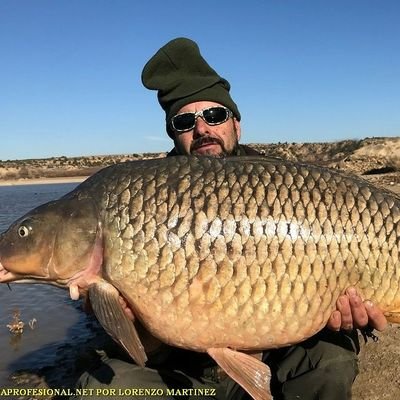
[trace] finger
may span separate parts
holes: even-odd
[[[129,306],[125,299],[121,296],[119,296],[119,301],[126,315],[130,320],[134,321],[134,315],[131,308]]]
[[[333,311],[326,325],[328,329],[335,331],[339,331],[341,326],[341,315],[339,311],[338,310],[334,310],[336,311]]]
[[[346,290],[346,292],[349,298],[349,302],[352,315],[353,322],[353,326],[357,328],[363,328],[368,325],[368,315],[365,306],[355,288],[351,287]]]
[[[387,326],[387,320],[382,311],[371,302],[371,301],[368,300],[364,302],[365,307],[368,317],[370,326],[379,331],[383,331]]]
[[[340,312],[341,316],[341,328],[345,330],[349,330],[353,329],[353,322],[351,310],[349,301],[349,297],[346,295],[342,295],[338,297],[337,306],[337,310]]]

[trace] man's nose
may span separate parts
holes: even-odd
[[[194,135],[197,136],[202,136],[208,134],[209,134],[209,125],[203,120],[201,116],[197,117],[197,118],[195,122],[194,131]]]

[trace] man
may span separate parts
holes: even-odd
[[[151,58],[144,68],[142,75],[143,84],[149,89],[158,90],[158,100],[165,111],[167,132],[174,142],[174,148],[167,156],[186,155],[225,157],[259,154],[249,147],[239,144],[241,134],[239,110],[229,94],[230,84],[211,68],[201,55],[198,46],[190,39],[178,38],[166,44]],[[363,302],[353,287],[349,288],[346,294],[340,297],[337,303],[337,311],[333,312],[326,329],[301,344],[263,353],[263,361],[270,366],[272,373],[271,390],[275,399],[330,400],[344,400],[351,398],[351,386],[358,372],[356,355],[359,349],[357,334],[354,328],[365,328],[368,324],[379,331],[386,327],[386,318],[370,301]],[[101,368],[92,374],[86,374],[81,380],[80,386],[88,388],[183,388],[214,388],[217,392],[201,398],[238,400],[248,398],[243,389],[223,373],[208,355],[184,350],[174,349],[162,345],[145,333],[142,340],[149,340],[144,344],[150,354],[149,368],[142,369],[124,361],[108,359]],[[186,398],[199,398],[189,394]],[[127,306],[126,313],[131,315]]]

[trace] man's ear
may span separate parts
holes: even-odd
[[[239,121],[235,118],[233,118],[233,122],[234,122],[235,129],[237,136],[237,141],[239,141],[241,136],[241,130],[240,121]]]

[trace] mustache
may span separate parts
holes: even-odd
[[[222,140],[216,137],[208,136],[203,136],[205,137],[201,137],[193,141],[190,147],[190,152],[191,152],[202,146],[206,144],[210,144],[215,143],[213,144],[218,144],[223,148],[224,148],[224,144]]]

